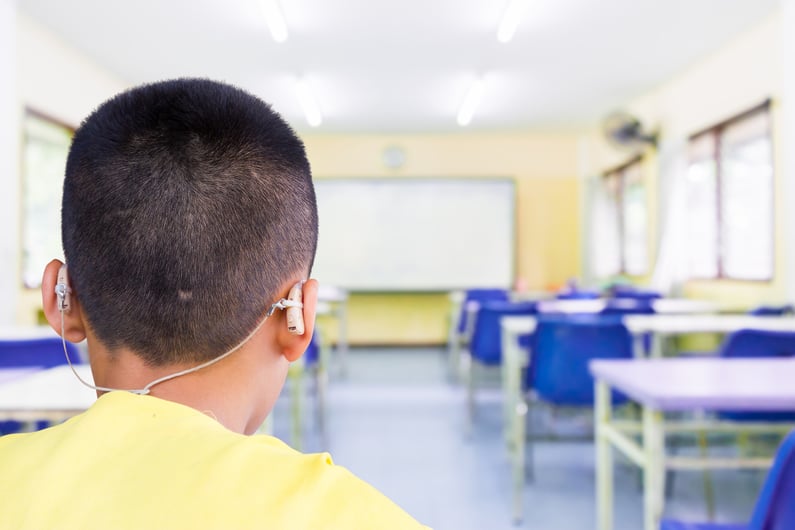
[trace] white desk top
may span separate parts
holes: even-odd
[[[67,364],[49,369],[38,371],[30,375],[0,385],[0,418],[25,420],[43,417],[53,412],[63,418],[83,411],[90,407],[97,398],[96,392],[80,383]],[[93,382],[90,367],[86,365],[75,365],[76,369],[86,381]]]
[[[536,319],[532,316],[505,316],[500,319],[500,325],[502,329],[517,335],[523,334],[534,333],[536,326]]]
[[[666,298],[662,298],[651,301],[655,313],[672,315],[675,314],[702,314],[717,313],[720,308],[716,303],[710,301],[693,299]]]
[[[744,315],[701,314],[697,315],[629,315],[624,317],[623,321],[629,331],[635,334],[647,332],[652,332],[660,334],[714,333],[728,333],[744,329],[751,329],[775,331],[795,331],[795,317],[767,317]]]
[[[56,332],[49,326],[0,326],[0,340],[21,340],[45,338],[57,338],[58,336]]]
[[[700,358],[674,359],[673,358],[645,360],[595,360],[590,363],[590,370],[596,379],[607,382],[611,387],[624,393],[635,401],[660,410],[695,410],[699,409],[718,410],[769,411],[780,410],[795,411],[795,358],[758,358],[754,359]]]

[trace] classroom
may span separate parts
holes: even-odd
[[[333,461],[371,485],[421,524],[434,529],[667,530],[795,529],[795,253],[795,21],[793,0],[406,0],[261,0],[201,1],[0,0],[0,172],[4,188],[0,196],[0,438],[0,465],[6,435],[57,426],[89,409],[98,396],[73,376],[104,386],[85,340],[71,342],[47,311],[47,262],[65,259],[61,228],[65,167],[75,133],[102,103],[137,86],[178,78],[205,78],[238,87],[269,104],[303,141],[317,203],[318,233],[310,277],[318,281],[313,333],[285,370],[286,382],[254,437],[275,437],[303,454],[330,453]],[[292,291],[268,311],[249,339],[277,309],[294,319]],[[0,511],[0,529],[16,527]]]

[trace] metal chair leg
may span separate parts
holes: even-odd
[[[715,516],[715,499],[714,490],[711,478],[711,474],[709,469],[704,469],[702,473],[708,521],[713,521]],[[700,457],[704,460],[707,456],[708,450],[708,440],[705,432],[703,430],[697,434],[700,453]]]
[[[468,423],[467,430],[469,435],[471,435],[474,427],[475,405],[475,387],[474,378],[475,364],[468,353],[464,355],[464,368],[467,391],[467,413]]]

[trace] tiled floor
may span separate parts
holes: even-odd
[[[335,460],[378,488],[419,520],[435,529],[512,529],[510,500],[511,488],[510,468],[502,438],[501,400],[495,377],[487,378],[478,395],[478,417],[472,435],[467,438],[463,388],[447,383],[443,351],[432,349],[385,349],[381,350],[354,350],[350,353],[347,378],[333,377],[330,384],[328,414],[328,443],[321,442],[307,412],[305,451],[329,450]],[[588,417],[567,415],[562,419],[585,436],[579,441],[542,442],[535,445],[535,480],[524,489],[525,518],[519,528],[553,530],[585,530],[594,528],[594,446],[588,439]],[[717,505],[717,520],[742,521],[749,516],[763,477],[762,473],[727,471],[712,473]],[[642,527],[642,495],[636,470],[626,463],[616,467],[615,515],[616,530],[636,530]],[[676,474],[674,493],[666,505],[666,516],[695,520],[706,518],[702,473],[683,472]],[[289,438],[288,399],[286,392],[274,413],[275,435]],[[549,415],[540,415],[546,425],[551,422]],[[733,451],[730,445],[715,450]]]

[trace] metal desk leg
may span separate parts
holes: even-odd
[[[518,345],[516,335],[504,329],[501,332],[501,341],[503,354],[502,371],[502,377],[505,431],[506,440],[509,446],[513,444],[515,439],[516,419],[515,408],[519,401],[520,397],[520,380],[518,354],[517,349]]]
[[[660,333],[653,333],[651,341],[651,351],[649,357],[652,358],[663,358],[663,344],[664,336]]]
[[[644,346],[644,333],[634,333],[633,336],[633,356],[638,359],[646,358],[646,354]]]
[[[612,408],[610,387],[603,381],[597,380],[595,384],[595,435],[596,457],[596,514],[598,530],[613,530],[613,492],[614,488],[613,472],[612,448],[604,430],[604,426],[608,425],[612,418]]]
[[[513,497],[513,520],[514,524],[518,524],[522,522],[523,516],[523,496],[525,481],[525,427],[528,408],[524,400],[519,400],[515,405],[514,411],[515,421],[515,427],[514,431],[515,437],[513,441],[514,448],[512,454],[514,490]]]
[[[658,530],[663,511],[664,495],[665,466],[663,416],[661,412],[644,405],[642,413],[643,431],[643,448],[645,457],[644,476],[644,530]]]

